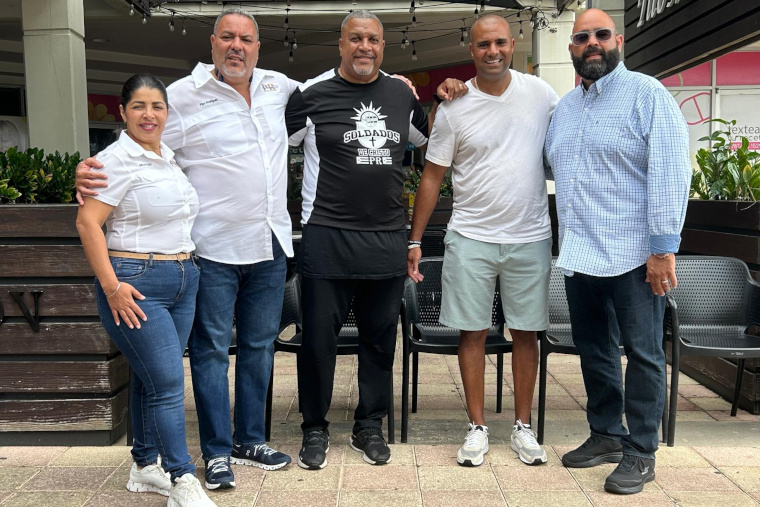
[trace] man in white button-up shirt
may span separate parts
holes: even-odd
[[[290,94],[300,84],[277,72],[255,68],[260,44],[255,20],[243,11],[231,9],[219,14],[211,38],[213,66],[199,63],[191,74],[168,87],[170,113],[163,137],[198,193],[201,208],[192,232],[201,273],[194,329],[188,344],[203,456],[206,463],[206,486],[210,489],[235,487],[230,461],[273,470],[289,464],[291,457],[268,448],[265,442],[265,403],[273,359],[273,343],[278,331],[286,270],[285,256],[293,256],[290,219],[286,208],[287,166],[287,137],[283,114]],[[237,319],[237,346],[234,435],[231,431],[227,373],[234,315]],[[77,169],[78,189],[83,195],[94,195],[86,186],[98,187],[88,166],[101,165],[89,158]]]

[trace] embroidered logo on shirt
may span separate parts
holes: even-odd
[[[261,85],[264,92],[278,92],[280,89],[280,85],[275,83],[265,83]]]
[[[138,167],[149,167],[153,165],[151,162],[143,162],[138,164]]]
[[[350,118],[356,121],[356,130],[349,131],[344,134],[344,143],[358,140],[366,149],[358,149],[357,164],[374,165],[392,165],[393,161],[390,155],[390,149],[381,149],[387,141],[400,143],[400,134],[395,131],[386,129],[386,122],[384,121],[387,116],[380,113],[381,105],[374,109],[372,101],[369,106],[361,105],[361,109],[353,108],[357,115]]]
[[[202,107],[218,102],[220,100],[217,98],[212,98],[199,103],[199,106]]]

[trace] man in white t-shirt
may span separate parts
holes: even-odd
[[[544,139],[558,96],[548,84],[538,78],[509,70],[514,44],[507,21],[492,13],[473,23],[470,48],[477,76],[466,84],[470,91],[462,98],[444,103],[439,107],[427,150],[427,161],[416,196],[408,254],[408,274],[416,283],[422,279],[417,267],[422,254],[419,242],[437,200],[441,183],[450,165],[454,190],[454,206],[445,241],[446,248],[442,273],[441,323],[460,330],[459,361],[470,420],[467,437],[457,456],[458,464],[465,466],[479,466],[488,450],[488,430],[484,418],[485,341],[490,327],[495,283],[499,276],[505,318],[513,343],[512,367],[514,380],[515,420],[510,444],[523,462],[530,465],[545,463],[547,458],[530,427],[530,412],[538,364],[536,332],[548,328],[548,288],[551,258],[551,230],[542,158]]]

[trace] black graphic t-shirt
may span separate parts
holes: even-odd
[[[302,223],[364,232],[397,231],[404,229],[404,212],[400,197],[403,189],[402,161],[408,140],[418,146],[426,144],[428,133],[426,114],[405,83],[382,73],[370,84],[355,84],[342,79],[334,68],[301,85],[291,96],[286,111],[286,122],[291,144],[304,143],[305,162],[302,194],[303,200]]]

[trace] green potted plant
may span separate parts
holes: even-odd
[[[680,249],[681,254],[709,255],[735,257],[746,262],[756,279],[760,279],[760,202],[760,153],[750,150],[750,142],[745,136],[734,135],[735,120],[712,119],[705,122],[719,125],[717,129],[699,141],[710,141],[710,147],[698,150],[696,157],[698,167],[694,169],[691,185],[692,198],[688,204]],[[732,398],[736,367],[734,362],[717,358],[687,356],[682,359],[681,370],[728,399]],[[748,360],[745,365],[744,380],[740,403],[744,407],[755,407],[760,399],[760,361]]]
[[[72,202],[75,190],[75,168],[80,159],[79,154],[46,154],[36,147],[22,152],[12,148],[0,153],[0,318],[0,445],[110,445],[126,431],[128,365],[103,330],[97,316],[92,272],[83,253],[75,225],[77,205]]]
[[[438,202],[428,225],[439,226],[444,226],[448,223],[453,207],[453,185],[452,181],[451,170],[449,169],[445,176],[441,186]],[[408,172],[407,177],[404,183],[404,194],[406,197],[404,204],[407,210],[407,220],[410,222],[413,214],[414,199],[419,186],[422,173],[422,165],[413,163]]]

